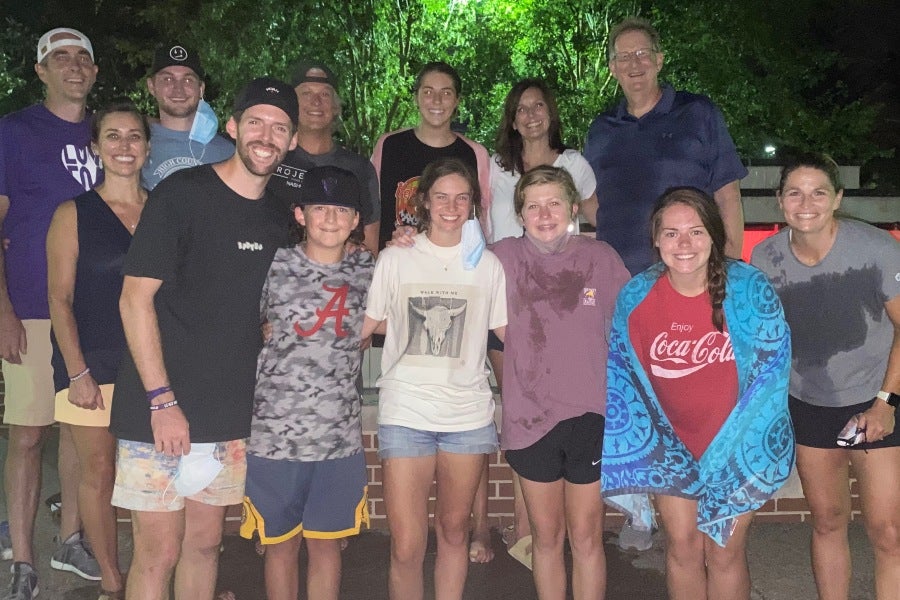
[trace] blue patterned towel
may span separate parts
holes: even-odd
[[[736,516],[758,509],[787,480],[794,461],[794,439],[787,403],[790,362],[790,334],[778,296],[761,270],[737,261],[728,261],[726,295],[723,307],[738,370],[739,394],[737,404],[699,461],[695,460],[676,434],[662,409],[630,341],[627,318],[648,293],[660,275],[662,267],[659,263],[633,278],[620,292],[613,321],[607,371],[608,383],[607,412],[600,482],[605,500],[632,518],[634,528],[649,530],[653,513],[647,494],[673,495],[698,501],[698,528],[723,548],[734,529]]]

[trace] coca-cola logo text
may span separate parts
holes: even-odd
[[[656,376],[664,378],[681,378],[698,371],[711,364],[729,362],[734,361],[734,353],[729,334],[713,331],[705,334],[698,339],[670,339],[669,332],[661,332],[654,340],[650,348],[651,371]],[[662,365],[673,365],[668,367]],[[689,325],[686,330],[690,330]]]

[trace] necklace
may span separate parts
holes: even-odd
[[[114,212],[119,219],[122,225],[131,232],[134,232],[139,221],[139,212],[137,219],[132,220],[127,213],[123,209],[120,214],[114,210]]]
[[[445,261],[437,256],[434,256],[442,266],[444,271],[448,271],[449,267],[460,255],[461,250],[457,250],[449,259]]]
[[[137,192],[138,201],[126,200],[132,195],[121,190],[117,192],[113,190],[106,188],[106,182],[97,187],[94,191],[113,213],[124,227],[132,234],[136,229],[136,227],[139,222],[143,206],[147,199],[148,194],[145,190],[141,189]],[[123,201],[121,198],[127,198]]]
[[[456,251],[446,260],[440,255],[443,254],[442,250],[449,250],[452,246],[442,246],[435,243],[427,232],[425,237],[432,246],[434,246],[434,250],[430,253],[443,268],[444,271],[448,271],[450,266],[461,254],[462,247],[460,242],[455,243]]]

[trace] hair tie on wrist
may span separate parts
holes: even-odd
[[[90,373],[90,369],[86,367],[84,370],[73,376],[70,376],[69,379],[70,383],[78,380],[82,378]]]

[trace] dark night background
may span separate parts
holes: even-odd
[[[830,1],[808,4],[819,8],[806,15],[805,32],[795,40],[798,45],[814,45],[839,53],[839,63],[827,66],[826,77],[819,84],[823,95],[834,95],[837,88],[842,98],[860,101],[879,110],[867,142],[880,154],[863,164],[862,185],[891,193],[900,193],[900,160],[897,150],[900,145],[900,43],[897,38],[900,21],[900,3],[893,0],[849,0],[844,2]],[[100,73],[93,95],[102,99],[125,93],[134,94],[134,82],[145,76],[153,47],[171,34],[148,25],[144,16],[148,8],[172,5],[201,7],[201,2],[187,3],[176,0],[166,3],[137,0],[122,2],[103,0],[76,2],[45,0],[0,0],[0,20],[7,29],[3,38],[7,70],[20,79],[0,97],[0,114],[21,107],[41,97],[41,88],[32,70],[34,41],[44,31],[55,26],[71,26],[83,30],[94,42]],[[746,13],[758,16],[763,26],[784,26],[784,19],[797,19],[780,8],[787,5],[759,0],[761,9]],[[664,3],[637,3],[643,13],[656,22],[660,11],[669,10]],[[172,31],[191,31],[191,14],[185,14],[181,22],[171,22]],[[279,6],[286,11],[317,3],[285,0]],[[212,73],[206,96],[214,100],[217,94],[216,73]],[[666,28],[661,32],[665,41],[678,34]],[[223,44],[233,43],[228,31],[222,31]],[[784,53],[790,55],[791,40],[787,38]],[[26,52],[8,45],[27,46]],[[0,72],[0,94],[4,93],[2,76]],[[755,1],[742,5],[752,10]],[[364,150],[366,145],[363,141],[355,145]],[[566,100],[561,92],[560,105]],[[248,7],[257,4],[247,0]]]

